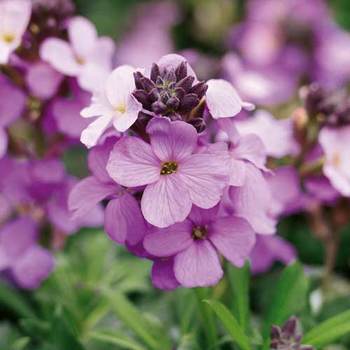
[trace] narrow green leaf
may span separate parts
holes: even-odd
[[[349,310],[328,319],[315,327],[306,334],[303,338],[303,343],[315,346],[316,347],[321,348],[326,345],[330,344],[345,335],[350,333],[350,310]]]
[[[308,281],[304,274],[303,268],[301,264],[296,262],[284,269],[276,286],[272,288],[271,303],[266,316],[263,329],[264,345],[264,349],[268,349],[270,340],[269,336],[271,327],[273,324],[280,325],[292,315],[302,310],[305,306],[307,297]]]
[[[233,307],[233,311],[241,327],[242,327],[246,332],[248,328],[250,315],[249,314],[249,289],[250,267],[248,261],[242,268],[238,268],[228,264],[228,273],[230,285],[233,293],[232,297]]]
[[[248,338],[236,319],[224,305],[218,301],[214,300],[205,300],[205,302],[209,304],[222,323],[225,328],[231,336],[234,342],[243,350],[250,350],[251,348],[250,342]]]
[[[166,336],[166,332],[160,332],[160,330],[152,325],[130,302],[123,294],[114,291],[107,293],[107,296],[111,302],[112,307],[113,311],[117,314],[118,318],[127,326],[134,331],[137,336],[151,349],[163,350],[170,349],[170,344],[169,340]]]
[[[143,347],[134,341],[124,336],[110,333],[110,332],[94,332],[90,334],[91,339],[94,339],[101,342],[116,345],[120,347],[122,348],[120,349],[135,350],[143,350],[147,349]]]
[[[0,283],[0,304],[4,305],[12,310],[22,317],[34,317],[34,312],[28,304],[23,296],[18,291],[4,283]]]

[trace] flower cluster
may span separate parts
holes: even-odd
[[[242,266],[254,247],[256,234],[269,235],[275,233],[275,218],[272,214],[270,188],[266,178],[268,171],[265,166],[266,152],[260,138],[254,135],[241,135],[235,126],[234,117],[243,109],[253,110],[254,105],[242,101],[233,86],[224,80],[199,81],[186,59],[178,55],[170,54],[163,57],[149,69],[135,69],[130,66],[119,66],[107,78],[104,88],[94,94],[91,105],[82,111],[82,117],[97,117],[83,132],[81,139],[90,148],[89,165],[92,175],[78,183],[71,192],[69,205],[76,218],[89,212],[94,205],[103,200],[107,203],[105,211],[105,229],[110,238],[126,247],[135,254],[153,261],[152,278],[156,286],[165,289],[171,289],[179,285],[189,287],[215,285],[223,275],[220,259],[221,255],[236,266]]]
[[[78,219],[72,218],[67,205],[68,194],[77,181],[76,177],[69,174],[65,167],[63,160],[73,147],[77,147],[81,132],[88,124],[80,115],[80,110],[89,102],[92,92],[112,67],[114,45],[110,38],[99,38],[93,25],[85,18],[74,16],[75,12],[73,1],[68,0],[1,0],[0,5],[0,206],[0,273],[21,287],[30,289],[38,287],[43,279],[49,275],[55,265],[52,251],[62,247],[67,236],[86,226],[101,226],[103,219],[102,207],[95,206],[89,214]]]
[[[223,59],[223,68],[227,78],[235,84],[242,97],[246,98],[257,104],[274,105],[285,102],[291,99],[300,82],[316,82],[328,89],[343,87],[349,82],[350,74],[350,52],[347,48],[350,42],[350,34],[336,24],[325,0],[312,0],[308,1],[298,0],[283,1],[275,0],[247,0],[245,4],[245,17],[238,23],[233,26],[228,40],[229,51]]]

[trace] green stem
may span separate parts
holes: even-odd
[[[202,301],[208,298],[208,294],[206,288],[193,288],[198,303],[199,311],[201,316],[203,329],[204,329],[204,333],[207,339],[208,350],[212,350],[216,349],[217,341],[218,341],[217,332],[214,315],[210,308],[207,304]]]

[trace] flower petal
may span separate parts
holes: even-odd
[[[189,195],[188,191],[184,184],[175,174],[171,175],[167,175],[161,176],[159,180],[155,183],[147,186],[143,194],[141,202],[142,213],[148,222],[158,227],[166,227],[182,221],[187,217],[191,209],[192,204]]]
[[[35,245],[26,252],[16,263],[12,272],[16,281],[21,288],[33,289],[37,288],[44,279],[47,278],[52,271],[54,267],[54,260],[52,255],[46,250],[37,245]]]
[[[182,163],[179,167],[178,174],[182,181],[186,186],[189,192],[192,202],[199,207],[207,209],[216,205],[220,200],[224,189],[228,182],[228,178],[227,159],[224,157],[220,157],[218,153],[211,154],[209,153],[202,153],[193,155]]]
[[[121,113],[114,117],[113,125],[117,131],[124,132],[130,128],[135,122],[137,120],[139,112],[142,110],[142,104],[138,101],[131,95],[127,98],[126,110],[125,113]]]
[[[89,151],[88,158],[88,165],[89,169],[95,177],[102,182],[107,183],[112,181],[106,169],[111,150],[117,141],[117,137],[109,137],[103,144],[95,146]]]
[[[147,131],[150,135],[152,148],[155,154],[163,161],[180,161],[186,158],[193,153],[197,143],[197,133],[194,127],[191,125],[182,121],[176,121],[172,122],[166,118],[154,118],[149,123],[147,127]]]
[[[217,253],[209,241],[203,240],[192,244],[189,248],[175,256],[174,272],[176,278],[182,286],[190,288],[195,287],[203,287],[217,284],[222,277],[223,273]]]
[[[68,202],[69,211],[73,211],[73,219],[76,219],[82,217],[87,214],[94,209],[97,204],[108,196],[114,194],[118,191],[118,186],[115,184],[106,184],[101,182],[97,179],[92,176],[84,179],[77,183],[73,188],[69,195]]]
[[[105,211],[105,231],[111,239],[123,245],[127,240],[130,245],[135,245],[141,241],[145,235],[146,229],[145,221],[141,213],[140,207],[137,201],[132,195],[126,193],[118,198],[111,200],[108,204]]]
[[[159,161],[153,153],[150,145],[136,137],[124,137],[117,142],[111,152],[107,167],[107,171],[112,179],[121,185],[129,187],[133,187],[140,186],[156,182],[160,177],[160,168]]]
[[[209,239],[224,257],[234,265],[240,267],[242,266],[249,255],[255,243],[255,233],[249,224],[243,219],[235,217],[224,217],[226,218],[221,218],[212,223],[210,227],[210,234]]]
[[[242,107],[250,109],[253,105],[247,105],[242,101],[237,92],[232,85],[228,82],[224,80],[220,79],[212,79],[207,82],[208,88],[206,95],[206,103],[208,108],[211,115],[214,119],[233,117],[241,111]]]
[[[157,288],[164,290],[172,290],[178,287],[179,284],[175,277],[174,270],[174,263],[173,259],[158,259],[153,262],[151,276],[153,285]]]
[[[6,154],[8,142],[7,134],[5,130],[1,128],[0,129],[0,158],[1,158]]]
[[[275,221],[269,214],[273,203],[269,186],[266,180],[263,176],[260,170],[250,163],[246,163],[246,180],[243,186],[239,187],[230,187],[230,196],[234,209],[234,214],[247,220],[252,226],[255,232],[262,234],[271,234],[275,233]]]
[[[132,67],[127,65],[122,65],[115,69],[109,76],[106,81],[105,90],[106,95],[111,105],[115,107],[122,103],[126,103],[127,99],[135,88],[135,84],[133,74],[136,70]]]
[[[143,242],[144,247],[146,251],[154,256],[159,257],[169,257],[174,255],[177,253],[182,251],[187,248],[192,244],[193,240],[191,236],[192,228],[192,224],[188,221],[172,225],[166,228],[153,230],[151,233],[147,234]]]
[[[71,44],[75,53],[78,57],[82,59],[87,58],[94,48],[97,40],[97,34],[95,26],[87,19],[80,16],[78,16],[71,19],[68,24],[68,33]]]
[[[80,140],[86,147],[90,148],[96,145],[103,134],[108,128],[110,126],[112,119],[109,115],[100,117],[88,125],[88,127],[83,130],[81,135]]]
[[[51,64],[53,68],[62,73],[69,76],[77,76],[79,73],[81,68],[77,62],[73,51],[67,42],[63,40],[56,38],[47,38],[43,43],[40,48],[40,57],[45,61]]]

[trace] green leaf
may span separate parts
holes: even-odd
[[[249,309],[249,289],[250,267],[248,261],[242,268],[238,268],[228,264],[228,270],[229,282],[233,293],[232,297],[233,305],[233,311],[241,327],[246,331],[247,331],[249,323]]]
[[[225,328],[229,333],[235,343],[237,343],[239,347],[243,350],[250,350],[251,348],[250,342],[248,338],[236,319],[224,305],[218,301],[214,300],[205,300],[205,302],[209,304],[220,320]]]
[[[132,303],[122,294],[114,291],[108,292],[106,296],[109,298],[113,310],[117,315],[120,320],[127,326],[134,331],[137,335],[150,349],[154,349],[165,350],[171,348],[169,340],[166,336],[166,333],[153,326],[151,322],[150,322],[140,313],[138,309],[134,307]]]
[[[13,288],[4,283],[0,283],[0,304],[4,305],[15,312],[22,317],[33,317],[34,313],[33,311],[26,301],[24,296],[19,292]]]
[[[326,345],[330,344],[346,334],[350,333],[350,310],[349,310],[332,317],[315,327],[306,334],[303,338],[303,343],[314,346],[318,348],[321,348]]]
[[[284,269],[276,286],[271,288],[272,290],[271,303],[266,316],[263,331],[265,342],[265,349],[268,349],[269,339],[269,335],[272,324],[281,325],[287,318],[303,309],[306,302],[308,286],[308,281],[305,276],[302,265],[296,261],[295,263],[289,266]]]
[[[135,350],[145,350],[145,348],[140,345],[133,340],[132,340],[127,337],[121,335],[108,332],[94,332],[90,334],[91,338],[101,342],[116,345],[120,347],[122,348],[120,349]]]

